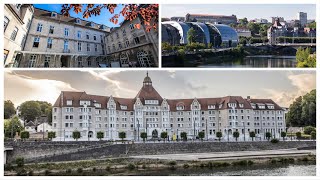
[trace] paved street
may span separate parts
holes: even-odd
[[[275,150],[253,151],[247,151],[227,152],[205,153],[196,153],[176,154],[154,155],[130,156],[133,158],[157,159],[174,160],[197,160],[204,161],[208,160],[212,161],[217,160],[229,160],[242,159],[261,158],[265,158],[289,156],[299,156],[303,155],[316,154],[316,150],[307,150],[287,149],[283,149],[281,150]]]

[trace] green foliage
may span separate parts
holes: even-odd
[[[56,132],[52,131],[48,132],[48,139],[53,140],[51,139],[56,138]]]
[[[198,134],[198,136],[203,142],[203,138],[205,137],[205,132],[204,131],[200,131]]]
[[[23,140],[28,139],[30,135],[28,131],[22,131],[20,134],[21,139]]]
[[[252,35],[258,34],[260,29],[260,25],[256,23],[250,22],[247,26],[251,32]]]
[[[164,42],[161,44],[162,50],[170,51],[174,49],[173,48],[170,44],[171,43],[165,42]]]
[[[300,132],[296,132],[296,135],[297,139],[301,139],[302,135],[302,133]]]
[[[311,134],[311,139],[314,140],[316,139],[316,131],[313,131],[309,134]]]
[[[306,25],[308,27],[314,29],[316,29],[316,22],[314,21]]]
[[[169,161],[168,164],[169,165],[173,166],[177,164],[177,162],[175,161]]]
[[[244,19],[239,19],[239,25],[243,27],[247,26],[248,22],[247,18],[242,18]]]
[[[185,46],[187,50],[191,51],[192,50],[205,49],[206,47],[207,46],[203,43],[195,42],[191,42],[193,43],[189,43]]]
[[[131,170],[135,169],[135,165],[133,163],[129,163],[127,166],[128,169]]]
[[[77,173],[82,173],[83,171],[83,169],[82,168],[78,168],[77,171]]]
[[[287,133],[283,131],[281,133],[281,137],[282,137],[284,141],[285,139],[285,138],[287,135]]]
[[[216,133],[216,137],[218,137],[219,141],[221,141],[222,133],[223,132],[219,131]]]
[[[15,135],[17,131],[19,133],[23,130],[23,126],[19,120],[20,119],[16,116],[15,116],[10,119],[6,120],[4,120],[4,127],[5,137],[9,137],[13,138]]]
[[[26,122],[33,121],[37,118],[41,116],[41,108],[39,103],[35,101],[27,101],[23,103],[22,103],[20,107],[21,115]]]
[[[17,157],[15,161],[17,165],[17,167],[23,167],[24,165],[24,158],[22,157]]]
[[[77,141],[81,136],[81,135],[79,131],[75,130],[74,132],[73,130],[72,137]]]
[[[233,132],[233,137],[236,138],[236,142],[238,140],[240,133],[238,131],[234,131],[236,132]]]
[[[255,136],[256,135],[254,131],[251,131],[249,134],[249,135],[252,139],[253,142]]]
[[[302,49],[304,48],[298,48],[297,52],[296,53],[297,67],[311,67],[315,68],[316,66],[316,55],[314,54],[311,55],[311,51],[310,48]]]
[[[295,99],[295,101],[289,106],[289,110],[286,117],[286,122],[287,126],[297,127],[310,126],[316,126],[316,91],[315,89],[301,97],[301,96]]]
[[[208,43],[208,47],[210,50],[213,46],[213,45],[210,41],[210,43]]]
[[[242,36],[240,36],[239,39],[239,44],[246,46],[245,45],[247,44],[248,40],[246,37]]]
[[[144,142],[147,138],[147,133],[146,132],[142,132],[141,131],[140,136],[143,140]]]
[[[14,114],[15,116],[16,110],[13,103],[9,100],[5,100],[7,101],[4,101],[4,119],[8,119],[12,117]]]
[[[164,131],[165,132],[161,132],[161,137],[163,140],[164,142],[167,137],[168,137],[168,133]]]
[[[126,133],[122,131],[123,132],[119,132],[118,135],[120,139],[121,137],[122,141],[126,138]]]
[[[272,138],[270,142],[273,143],[278,143],[280,141],[278,139],[274,138],[273,139]]]
[[[193,28],[190,28],[187,33],[187,36],[188,44],[190,44],[194,42],[195,42],[196,32]]]
[[[270,132],[266,132],[265,135],[268,140],[270,140],[271,136],[272,136]]]
[[[180,135],[181,138],[185,141],[187,141],[187,133],[185,132],[181,132]]]
[[[306,134],[310,135],[312,133],[310,132],[316,131],[315,127],[310,126],[306,126],[305,128],[304,126],[304,134]]]
[[[100,141],[104,136],[104,133],[105,132],[99,131],[97,133],[97,137]]]

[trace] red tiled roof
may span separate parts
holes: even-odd
[[[274,109],[270,109],[270,110],[283,110],[283,108],[282,108],[272,100],[270,99],[246,99],[249,103],[253,103],[256,104],[256,109],[259,110],[259,108],[257,104],[259,103],[264,104],[274,104]],[[264,108],[268,110],[269,108],[267,106]]]
[[[221,15],[217,15],[203,14],[190,14],[190,16],[201,16],[212,17],[216,17],[231,18],[236,18],[236,16],[231,16]]]
[[[144,85],[140,90],[136,96],[135,99],[140,98],[141,101],[144,105],[145,101],[146,100],[158,100],[159,102],[159,104],[161,104],[163,99],[158,92],[154,89],[152,85]]]

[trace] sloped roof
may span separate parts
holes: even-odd
[[[265,109],[262,110],[283,110],[283,108],[282,108],[272,100],[270,99],[246,99],[249,103],[253,103],[256,104],[256,108],[254,108],[258,110],[260,109],[257,104],[259,103],[262,104],[274,104],[274,109],[269,109],[266,105]]]
[[[160,104],[162,103],[163,99],[158,92],[154,89],[152,85],[144,85],[140,90],[136,96],[135,99],[140,98],[141,101],[144,105],[144,101],[147,100],[158,100]]]

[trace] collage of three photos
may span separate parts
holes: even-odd
[[[316,24],[320,18],[316,16],[316,4],[6,4],[2,3],[4,16],[4,63],[4,176],[316,176]]]

